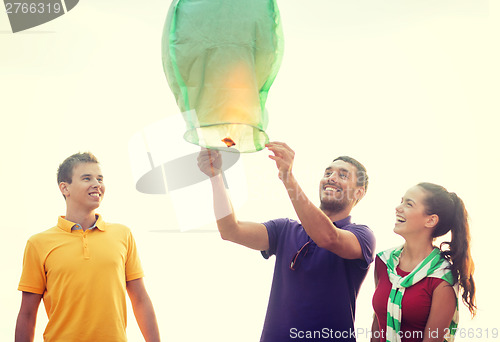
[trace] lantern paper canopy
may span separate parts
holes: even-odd
[[[162,52],[163,66],[168,82],[186,122],[186,130],[184,137],[187,141],[204,147],[225,150],[236,149],[240,152],[252,152],[261,150],[268,141],[268,137],[265,131],[268,121],[265,105],[269,90],[278,72],[283,52],[283,38],[279,11],[275,0],[174,0],[171,5],[164,28],[162,40]]]

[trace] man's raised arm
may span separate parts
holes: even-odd
[[[299,185],[292,173],[292,167],[295,153],[287,144],[280,142],[270,142],[266,146],[274,155],[268,156],[275,161],[279,172],[279,176],[286,188],[290,199],[300,221],[306,232],[317,245],[330,251],[345,259],[363,259],[363,256],[360,244],[355,235],[351,232],[337,228],[326,214],[309,200]]]
[[[223,239],[257,250],[267,250],[269,247],[269,241],[266,227],[262,223],[248,222],[242,222],[237,220],[230,200],[225,187],[221,171],[222,163],[221,155],[217,150],[202,149],[198,157],[198,165],[201,171],[210,177],[213,191],[214,212],[216,217],[218,229],[222,238]]]

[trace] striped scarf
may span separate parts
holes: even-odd
[[[399,333],[401,328],[402,312],[402,299],[405,293],[405,289],[417,283],[426,277],[432,277],[442,279],[449,283],[454,288],[457,300],[456,305],[456,309],[449,328],[449,332],[447,342],[453,342],[458,322],[458,285],[454,285],[453,276],[450,268],[451,264],[441,256],[440,248],[435,248],[414,270],[404,277],[399,276],[396,270],[404,246],[400,246],[377,254],[387,266],[389,279],[392,284],[387,306],[387,315],[386,342],[401,342],[401,337]]]

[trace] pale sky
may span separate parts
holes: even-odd
[[[0,341],[11,341],[22,294],[17,290],[25,242],[31,235],[54,226],[58,215],[64,215],[65,206],[56,184],[56,168],[63,159],[78,151],[92,151],[101,161],[107,187],[105,200],[99,211],[107,221],[127,224],[133,231],[146,274],[145,283],[154,304],[163,341],[186,341],[251,342],[259,339],[266,310],[275,259],[263,260],[260,253],[220,240],[214,220],[194,231],[180,232],[177,216],[211,213],[212,203],[204,190],[186,190],[184,194],[148,195],[137,192],[129,152],[129,141],[146,127],[180,114],[162,71],[160,40],[170,1],[151,0],[147,2],[82,0],[74,9],[58,19],[26,31],[12,34],[6,12],[0,13],[0,109],[2,132],[0,136],[2,190],[0,231],[4,243],[0,251],[4,273],[0,289]],[[491,259],[499,234],[495,219],[497,210],[495,199],[500,189],[495,172],[500,168],[498,126],[500,79],[499,4],[482,0],[396,1],[279,0],[286,45],[283,62],[267,102],[270,120],[267,132],[272,140],[284,141],[296,151],[294,173],[312,201],[318,203],[318,183],[325,167],[338,155],[351,155],[366,165],[371,181],[367,195],[353,211],[353,221],[370,226],[377,238],[377,252],[402,243],[402,239],[393,233],[395,207],[408,187],[422,181],[436,182],[457,193],[464,201],[471,217],[472,251],[476,267],[478,314],[472,321],[462,305],[459,328],[474,329],[474,341],[493,341],[493,329],[500,329],[495,317],[500,303],[489,272],[495,265]],[[277,217],[296,217],[267,151],[241,156],[231,190],[241,203],[236,212],[239,219],[260,222]],[[361,334],[358,341],[369,340],[361,333],[371,328],[373,276],[370,270],[358,298],[356,326]],[[165,145],[165,154],[173,156],[196,148],[184,142]],[[129,310],[129,341],[141,341],[141,334]],[[39,311],[36,341],[40,341],[47,318],[42,304]],[[464,334],[455,341],[471,341]]]

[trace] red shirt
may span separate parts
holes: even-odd
[[[422,342],[424,335],[424,331],[430,311],[432,300],[432,295],[437,286],[444,280],[431,277],[426,277],[419,282],[406,289],[402,301],[402,313],[401,332],[402,342]],[[385,332],[387,321],[387,304],[389,295],[392,285],[388,276],[386,264],[377,256],[375,263],[375,271],[378,277],[378,284],[375,290],[372,303],[379,325],[380,340],[385,341]],[[396,270],[399,275],[404,277],[410,273],[402,271],[398,266]],[[373,332],[377,338],[376,332]]]

